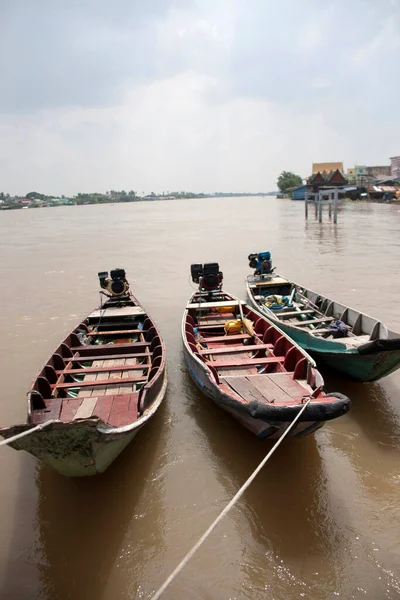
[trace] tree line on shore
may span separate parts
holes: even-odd
[[[11,195],[0,191],[0,208],[5,209],[18,209],[27,206],[34,208],[44,206],[75,205],[116,203],[123,202],[132,202],[145,200],[174,199],[181,199],[204,198],[211,196],[216,197],[250,196],[267,195],[263,193],[248,193],[218,192],[211,194],[187,192],[185,191],[164,192],[160,194],[151,193],[147,195],[138,195],[135,190],[125,191],[110,190],[105,193],[93,192],[95,193],[79,193],[74,196],[68,197],[63,195],[59,197],[51,196],[33,191],[28,193],[24,196],[9,196]]]

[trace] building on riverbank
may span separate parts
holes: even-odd
[[[323,163],[313,163],[312,166],[312,175],[325,172],[327,173],[338,170],[342,173],[343,173],[343,162],[327,162]]]
[[[342,171],[338,168],[329,172],[325,171],[318,171],[312,174],[308,179],[308,185],[314,188],[322,186],[328,186],[333,187],[342,186],[347,184],[347,180],[344,176]]]
[[[305,185],[295,187],[287,189],[287,193],[290,197],[291,195],[292,200],[303,200],[305,199],[305,195],[309,188],[309,186]]]
[[[366,175],[369,177],[380,179],[391,175],[391,166],[389,165],[385,165],[383,166],[367,166],[366,169]]]
[[[400,156],[395,156],[397,157],[392,157],[390,158],[391,162],[391,176],[395,179],[396,179],[400,180]]]

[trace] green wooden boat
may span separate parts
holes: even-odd
[[[276,324],[298,344],[312,355],[319,365],[326,365],[351,378],[364,382],[376,381],[400,368],[400,334],[389,330],[381,321],[320,294],[274,273],[269,252],[249,255],[250,266],[255,269],[254,274],[247,277],[246,286],[249,303],[272,322]]]
[[[123,269],[116,269],[109,273],[99,273],[100,284],[105,301],[82,321],[63,341],[47,361],[33,382],[27,397],[28,418],[26,424],[0,429],[0,435],[7,439],[22,433],[33,432],[9,443],[13,448],[27,451],[62,474],[69,476],[85,476],[103,472],[130,442],[155,413],[162,401],[166,391],[165,347],[155,324],[131,292]]]

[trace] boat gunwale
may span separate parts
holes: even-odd
[[[387,328],[385,324],[380,320],[366,313],[316,292],[289,279],[285,278],[289,284],[320,297],[324,301],[338,304],[343,307],[343,311],[348,310],[353,311],[374,321],[374,325],[380,323],[385,326],[387,333],[386,337],[375,338],[384,340],[391,339],[400,339],[400,334]],[[358,354],[358,348],[365,344],[375,341],[370,339],[359,346],[351,348],[342,342],[340,342],[340,337],[333,340],[314,336],[314,330],[306,329],[291,322],[285,322],[285,326],[289,329],[294,329],[310,335],[311,337],[340,347],[340,351],[344,350],[348,354]],[[258,304],[250,287],[249,279],[250,275],[245,278],[246,291],[247,295],[255,310],[267,318],[272,320],[275,324],[276,322],[281,323],[282,321],[278,319],[272,311],[266,310],[259,304]],[[330,351],[335,352],[332,345]],[[390,333],[395,337],[388,337]],[[371,334],[362,334],[366,336]],[[324,315],[323,311],[319,311]],[[357,334],[355,337],[359,337]]]
[[[99,425],[96,428],[98,432],[104,435],[112,435],[128,433],[144,424],[156,411],[160,405],[165,395],[167,382],[166,365],[166,350],[165,343],[155,322],[149,314],[131,291],[129,291],[129,298],[134,304],[134,306],[141,308],[143,312],[144,320],[148,318],[151,323],[149,328],[154,328],[158,337],[161,348],[161,362],[157,370],[154,374],[151,380],[147,380],[145,384],[139,392],[143,394],[150,392],[158,379],[163,376],[164,380],[159,391],[149,407],[144,410],[143,414],[139,416],[132,422],[122,426],[117,427],[109,425],[103,420],[95,415],[85,418],[67,421],[62,421],[59,419],[50,419],[56,424],[62,424],[62,426],[73,427],[75,424],[90,423],[98,421]],[[26,394],[26,398],[28,407],[26,423],[22,425],[32,428],[36,425],[30,422],[33,412],[31,402],[31,395],[34,390],[34,386],[43,370],[49,363],[54,356],[57,350],[79,326],[87,320],[94,311],[92,310],[66,335],[56,348],[42,365],[37,374],[32,380],[30,388]],[[151,360],[148,365],[150,373],[152,365],[152,354],[148,353]],[[13,425],[2,429],[4,432],[19,425]],[[129,392],[121,395],[128,395],[133,392]],[[52,429],[54,425],[50,425],[48,429]],[[91,346],[96,347],[96,344],[88,344]],[[109,384],[115,386],[115,382]]]
[[[250,417],[255,420],[260,420],[266,422],[283,423],[288,422],[295,417],[298,411],[304,404],[300,401],[295,399],[284,403],[269,403],[263,404],[256,400],[241,402],[231,395],[216,382],[213,374],[204,362],[199,360],[188,345],[185,333],[185,312],[183,322],[182,336],[184,344],[184,353],[190,375],[198,387],[220,407]],[[323,385],[314,387],[313,391],[319,388],[321,396],[313,398],[300,422],[314,421],[319,422],[321,427],[327,421],[334,419],[347,413],[349,405],[349,399],[341,393],[334,392],[328,393],[324,392]],[[190,361],[201,364],[201,373],[211,384],[211,390],[193,373]],[[345,402],[346,409],[337,414],[338,408],[343,406]],[[308,397],[306,387],[304,397]],[[316,369],[322,380],[320,372]],[[311,391],[308,396],[312,395]]]
[[[186,350],[191,358],[199,365],[201,369],[207,376],[211,384],[217,389],[219,394],[225,394],[223,389],[216,379],[214,374],[206,362],[201,360],[192,350],[189,345],[186,334],[186,329],[185,327],[190,307],[190,301],[196,296],[197,292],[193,292],[183,313],[181,328],[182,339]],[[318,387],[324,394],[327,398],[330,395],[323,392],[325,384],[323,377],[317,367],[315,360],[288,335],[277,326],[269,321],[263,314],[259,315],[266,320],[272,327],[290,343],[292,347],[296,348],[303,356],[307,361],[307,369],[314,369],[316,377],[319,381],[313,389],[313,393]],[[227,302],[229,305],[229,301],[235,299],[227,292],[221,290],[221,294],[228,296]],[[251,310],[253,309],[244,301],[243,306]],[[292,403],[288,403],[288,407],[292,407]],[[297,407],[300,403],[295,403]],[[305,387],[304,389],[305,393],[307,391]],[[249,406],[249,404],[245,404],[244,406]]]
[[[313,368],[317,368],[316,362],[312,356],[296,342],[284,331],[274,322],[272,324],[275,329],[283,336],[295,347],[300,351],[310,364]],[[184,312],[182,322],[182,336],[186,341],[185,330],[184,326],[185,324],[185,318],[188,313],[188,307],[190,308],[189,303]],[[242,301],[242,306],[246,306],[251,310],[253,310],[253,307],[249,305],[244,301]],[[221,292],[228,296],[231,296],[231,300],[236,299],[229,294],[229,293],[222,290]],[[268,319],[265,314],[258,312],[261,317]],[[190,297],[189,301],[195,296],[197,292],[194,292]],[[206,364],[199,360],[202,365]],[[229,299],[226,301],[229,303]],[[189,348],[191,353],[190,346]]]

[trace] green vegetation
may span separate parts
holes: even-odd
[[[288,189],[288,188],[300,186],[303,182],[301,177],[291,172],[283,171],[279,176],[277,182],[278,187],[281,192],[285,193]]]
[[[12,197],[8,194],[0,193],[0,210],[27,208],[52,207],[66,205],[75,205],[98,204],[161,200],[186,199],[196,198],[201,199],[209,197],[227,197],[264,196],[269,195],[274,196],[275,192],[244,193],[220,192],[212,194],[198,193],[181,191],[169,192],[164,192],[158,195],[153,192],[146,196],[138,196],[134,190],[126,191],[111,190],[104,193],[97,192],[91,193],[79,193],[72,197],[67,197],[63,195],[60,197],[49,196],[35,191],[28,192],[25,196],[17,197]]]
[[[84,204],[98,204],[107,203],[130,202],[137,201],[141,199],[136,196],[136,192],[132,190],[127,192],[124,190],[118,191],[114,190],[110,190],[104,194],[96,192],[94,193],[79,193],[74,197],[72,199],[74,203],[79,205]]]

